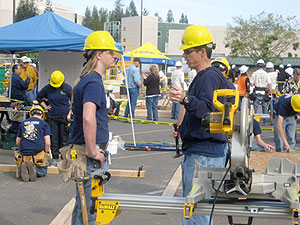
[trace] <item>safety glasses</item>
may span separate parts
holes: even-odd
[[[186,54],[187,55],[193,53],[191,52],[197,51],[193,48],[191,48],[183,50],[184,54]]]

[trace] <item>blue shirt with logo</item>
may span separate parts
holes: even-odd
[[[42,89],[38,94],[39,97],[48,99],[48,103],[51,104],[52,108],[51,110],[48,110],[48,117],[51,118],[63,117],[67,116],[69,109],[70,104],[69,104],[72,94],[72,88],[69,84],[65,83],[64,83],[62,88],[55,88],[53,87],[49,84],[43,87]]]
[[[291,102],[291,100],[292,96],[290,95],[283,95],[285,96],[281,96],[276,104],[275,103],[274,109],[277,115],[279,115],[283,117],[286,117],[291,116],[296,114],[296,113],[292,107]]]
[[[44,137],[51,134],[50,128],[47,122],[35,117],[31,117],[23,121],[20,125],[17,133],[17,137],[21,138],[20,146],[20,150],[21,154],[26,155],[35,155],[45,148],[45,144]]]
[[[77,144],[85,144],[84,134],[83,129],[83,107],[84,103],[91,102],[96,104],[96,120],[97,124],[96,137],[96,144],[107,144],[109,136],[108,123],[108,119],[106,105],[106,98],[105,91],[101,75],[94,71],[93,71],[85,75],[84,75],[74,89],[74,100],[72,108],[73,114],[73,121],[71,122],[71,126],[70,143]]]

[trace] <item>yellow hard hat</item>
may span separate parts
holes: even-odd
[[[228,76],[229,72],[229,63],[226,58],[222,57],[218,57],[214,59],[211,63],[213,65],[219,63],[223,64],[226,68],[226,77]]]
[[[55,71],[51,74],[50,83],[50,85],[55,88],[56,88],[60,87],[63,83],[65,79],[64,74],[60,71],[57,70]]]
[[[84,50],[94,50],[92,49],[99,50],[106,50],[119,51],[115,46],[115,42],[113,38],[108,31],[95,31],[88,36],[85,41]]]
[[[295,110],[293,111],[300,112],[300,95],[298,94],[293,96],[292,95],[291,102],[292,108]]]
[[[198,25],[191,25],[185,29],[184,34],[182,38],[182,44],[179,48],[183,50],[188,49],[194,47],[205,45],[213,42],[214,41],[210,32],[206,27]]]
[[[40,111],[42,115],[42,117],[43,121],[45,117],[45,113],[43,108],[39,105],[33,105],[29,112],[29,116],[32,116],[32,111],[35,110]]]

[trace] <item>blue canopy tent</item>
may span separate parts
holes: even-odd
[[[79,51],[83,49],[85,40],[88,35],[93,32],[93,30],[70,21],[51,12],[47,12],[47,13],[37,16],[0,28],[0,53],[9,53],[32,52],[40,50],[74,51]],[[122,53],[122,45],[117,43],[116,46]]]
[[[84,59],[82,55],[85,39],[93,30],[80,25],[63,18],[51,12],[47,12],[47,13],[37,16],[0,28],[0,53],[7,54],[34,52],[39,52],[39,87],[42,87],[48,83],[51,73],[55,70],[61,70],[65,75],[67,82],[72,85],[77,77],[80,70],[81,70]],[[121,44],[116,43],[116,47],[122,52],[122,48]]]

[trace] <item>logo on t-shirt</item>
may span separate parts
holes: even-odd
[[[24,124],[24,128],[25,130],[23,136],[24,138],[29,140],[33,140],[37,139],[37,129],[36,129],[34,124],[36,123],[26,123],[28,124]],[[32,121],[35,122],[37,121]]]

